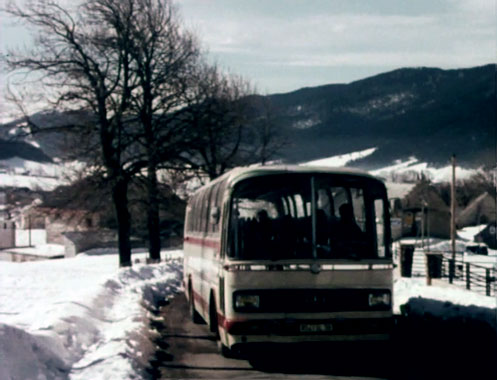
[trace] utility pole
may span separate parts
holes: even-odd
[[[451,195],[451,220],[450,229],[451,239],[452,255],[452,259],[455,263],[456,246],[455,244],[456,230],[455,216],[456,206],[456,196],[455,192],[456,174],[456,157],[454,153],[451,158],[452,168],[452,172]]]
[[[31,214],[29,214],[28,217],[28,233],[29,243],[29,247],[32,247],[32,239],[31,232],[32,228],[31,221]]]

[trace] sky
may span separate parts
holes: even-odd
[[[346,83],[398,68],[426,66],[450,69],[476,66],[497,62],[497,0],[260,0],[176,0],[179,12],[185,26],[197,35],[210,60],[231,73],[243,76],[262,94],[289,92],[300,88],[333,83]],[[0,12],[0,51],[4,52],[7,47],[30,45],[29,32],[20,25],[14,25],[9,17]],[[5,73],[0,70],[1,90],[5,89]]]
[[[298,0],[177,0],[185,24],[196,32],[209,52],[211,59],[232,72],[242,75],[253,82],[261,93],[287,92],[303,87],[334,83],[346,83],[401,67],[416,67],[423,66],[447,68],[470,67],[497,62],[497,1],[491,0]]]

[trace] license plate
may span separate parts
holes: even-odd
[[[300,332],[305,333],[312,333],[329,332],[333,331],[333,327],[332,324],[300,324]]]

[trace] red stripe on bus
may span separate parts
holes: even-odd
[[[219,240],[216,240],[204,238],[189,237],[185,237],[184,240],[186,243],[198,245],[211,248],[218,249],[220,248],[220,244]]]
[[[198,293],[194,291],[193,294],[195,301],[200,304],[200,307],[204,310],[208,310],[208,302],[204,300],[204,298]]]
[[[195,300],[206,313],[208,312],[209,307],[209,303],[198,293],[194,291],[193,294]],[[229,326],[235,321],[228,321],[224,315],[219,312],[217,312],[217,317],[218,317],[217,321],[219,326],[227,330],[227,326]],[[227,325],[227,322],[229,322],[229,325]]]

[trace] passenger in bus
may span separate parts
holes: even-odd
[[[352,207],[349,203],[345,203],[339,207],[340,219],[336,227],[336,236],[343,240],[352,241],[362,241],[365,237],[363,232],[360,228],[355,221]]]
[[[258,254],[263,254],[262,258],[263,257],[270,257],[276,254],[275,246],[273,236],[273,224],[266,210],[263,209],[258,211],[256,215],[257,230],[257,236]]]
[[[256,219],[258,224],[257,229],[258,227],[259,238],[264,241],[268,241],[271,240],[271,221],[266,210],[259,210],[256,215]]]

